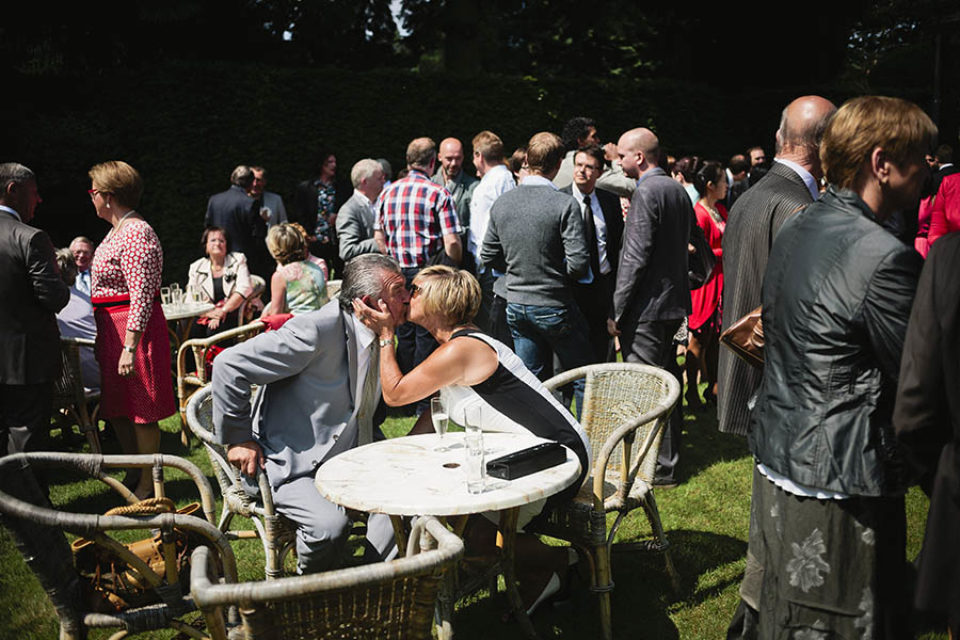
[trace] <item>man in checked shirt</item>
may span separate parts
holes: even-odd
[[[408,286],[419,271],[430,264],[444,264],[455,267],[461,266],[462,247],[459,235],[462,231],[451,195],[443,187],[432,182],[430,177],[434,171],[437,157],[435,141],[424,136],[410,141],[406,153],[408,176],[393,182],[386,188],[378,201],[374,237],[381,250],[398,261]],[[405,374],[421,363],[437,347],[437,343],[425,329],[408,322],[397,328],[397,355],[401,371]]]

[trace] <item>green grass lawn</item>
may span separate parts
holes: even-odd
[[[751,461],[744,438],[718,433],[713,410],[686,416],[681,458],[681,484],[677,489],[657,491],[656,496],[681,582],[679,593],[672,590],[660,555],[643,552],[614,552],[613,570],[616,587],[612,596],[614,629],[617,638],[685,639],[722,638],[738,601],[738,587],[744,566],[749,519]],[[40,640],[57,637],[58,627],[54,610],[5,530],[0,527],[0,639]],[[543,638],[594,638],[600,635],[595,601],[580,584],[572,599],[562,606],[539,612],[533,620]],[[502,593],[490,598],[487,593],[460,603],[454,623],[457,637],[468,640],[495,636],[500,640],[523,638],[516,624],[499,622],[507,604]],[[51,487],[51,498],[56,505],[69,511],[102,512],[118,503],[104,484],[55,477]],[[916,488],[907,495],[908,557],[913,559],[920,550],[928,502]],[[183,448],[179,438],[179,420],[175,417],[164,421],[161,450],[188,458],[210,473],[209,463],[201,447]],[[262,579],[263,553],[257,541],[234,542],[241,580]],[[651,533],[645,518],[637,511],[622,523],[617,541],[640,541]],[[191,501],[190,484],[171,473],[171,495],[181,504]],[[384,428],[390,436],[406,433],[413,419],[393,419]],[[169,639],[173,632],[139,636]],[[108,638],[109,632],[91,632],[92,639]],[[104,444],[107,453],[117,452],[115,441]],[[63,448],[56,440],[52,447]]]

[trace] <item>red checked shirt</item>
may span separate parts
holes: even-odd
[[[430,257],[443,249],[443,235],[459,234],[461,230],[452,198],[446,189],[432,182],[425,173],[417,169],[412,169],[407,177],[394,182],[386,189],[377,202],[377,215],[374,229],[380,231],[385,235],[389,254],[398,261],[401,268],[414,268],[426,265]]]

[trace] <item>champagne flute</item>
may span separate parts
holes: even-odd
[[[443,445],[444,434],[446,433],[448,424],[449,417],[442,398],[438,396],[431,399],[431,417],[434,428],[439,437],[440,442],[440,446],[434,449],[435,451],[442,452],[448,451],[448,448]]]

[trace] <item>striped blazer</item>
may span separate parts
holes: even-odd
[[[811,194],[800,176],[792,169],[781,163],[774,162],[768,173],[756,184],[739,197],[730,211],[723,239],[724,283],[722,295],[722,330],[726,329],[741,317],[761,304],[761,293],[764,274],[773,240],[784,221],[800,208],[812,202]],[[747,435],[750,425],[748,402],[762,381],[762,371],[752,367],[741,360],[728,349],[721,347],[719,355],[718,380],[718,419],[720,432]]]

